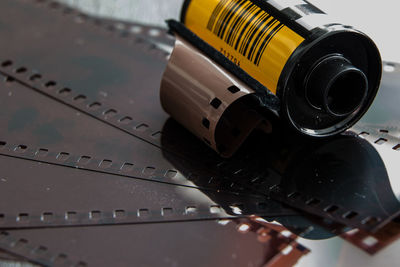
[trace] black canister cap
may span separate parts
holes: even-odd
[[[349,115],[358,109],[366,99],[368,91],[368,80],[366,76],[362,71],[351,64],[351,62],[341,55],[336,54],[325,57],[312,67],[306,80],[305,88],[306,98],[311,106],[316,109],[322,110],[333,116],[341,117]]]

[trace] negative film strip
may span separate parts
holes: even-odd
[[[51,55],[48,60],[39,59],[32,58],[32,55],[40,55],[40,53],[35,53],[35,49],[40,49],[32,47],[30,51],[22,51],[20,47],[4,47],[4,49],[11,58],[13,54],[17,58],[18,53],[18,61],[2,60],[2,72],[7,74],[13,79],[17,78],[19,81],[37,90],[45,93],[58,100],[74,107],[79,110],[91,115],[99,119],[108,124],[123,130],[131,134],[135,131],[135,136],[142,138],[151,143],[171,150],[172,148],[176,151],[176,145],[169,141],[161,143],[160,138],[168,141],[168,136],[164,137],[160,133],[164,131],[153,131],[154,128],[149,127],[150,123],[147,121],[153,121],[157,123],[161,126],[161,121],[164,125],[166,114],[159,108],[157,97],[157,90],[146,90],[150,93],[137,97],[142,92],[143,88],[156,88],[153,82],[144,86],[139,84],[137,88],[142,90],[130,90],[130,88],[124,87],[119,87],[118,93],[120,93],[119,98],[127,91],[134,92],[133,99],[140,102],[144,102],[141,100],[147,100],[148,105],[144,105],[143,109],[138,110],[138,105],[127,106],[129,105],[120,104],[125,102],[121,98],[118,105],[123,109],[129,106],[129,112],[123,114],[134,114],[140,117],[152,114],[158,114],[149,119],[138,121],[133,121],[133,116],[119,115],[108,120],[105,118],[107,114],[119,114],[119,111],[111,108],[105,107],[104,103],[112,102],[117,100],[117,97],[112,95],[110,89],[112,86],[105,87],[108,82],[103,82],[100,87],[97,83],[97,87],[93,84],[89,83],[94,80],[86,77],[86,82],[81,79],[77,73],[71,73],[70,70],[75,68],[72,66],[83,68],[81,72],[84,72],[84,66],[80,66],[79,63],[65,61]],[[192,153],[199,151],[196,149],[204,150],[202,146],[188,142],[189,145],[196,148],[192,151],[189,149],[179,149],[180,152],[190,151],[192,155],[184,154],[189,159],[193,158],[193,154],[196,154],[196,157],[201,158],[207,158],[206,167],[215,164],[218,159],[217,157],[207,157],[212,153],[208,150],[200,157],[197,153]],[[27,74],[28,69],[18,62],[30,63],[23,58],[28,59],[28,52],[30,55],[29,61],[34,63],[33,68],[43,70],[48,75],[57,79],[47,80],[42,72],[38,73]],[[67,56],[69,59],[74,58],[81,58],[85,55],[94,55],[88,49],[83,46],[78,49],[65,49],[72,52]],[[288,200],[284,197],[283,193],[273,195],[296,207],[304,207],[297,201],[293,202]],[[322,212],[325,207],[307,208],[308,211],[311,211],[317,214],[326,216],[326,212]],[[106,73],[115,75],[121,71],[119,70],[129,70],[129,68],[125,68],[123,63],[121,67]],[[278,188],[275,187],[280,180],[276,180],[267,176],[269,179],[269,188]],[[162,59],[158,65],[154,63],[152,67],[158,66],[157,69],[151,68],[155,71],[160,71],[165,64]],[[76,37],[74,30],[71,30],[70,35],[62,36],[68,40],[75,39],[71,37]],[[67,64],[59,64],[60,67],[56,72],[52,66],[57,65],[55,61],[54,63],[55,58],[60,62],[61,61]],[[79,84],[79,86],[74,87],[60,86],[61,83],[69,83],[67,82]],[[352,224],[362,227],[367,227],[362,222],[365,218]],[[101,91],[105,99],[102,103],[92,99],[98,99],[102,97],[97,95],[101,93]],[[17,39],[20,38],[32,38],[32,36],[15,36],[15,40],[27,40],[25,39]],[[82,88],[89,91],[85,91],[85,94],[80,94],[81,91],[75,91],[76,87]],[[340,219],[344,214],[340,214],[334,219],[339,219],[348,223],[348,218]],[[43,49],[47,44],[49,48],[55,45],[52,43],[45,43],[39,48]],[[135,54],[135,59],[130,62],[141,61],[141,56]],[[138,133],[138,128],[145,128],[145,134]],[[360,211],[347,210],[346,213],[349,211],[351,215],[355,213],[360,214]],[[232,176],[232,169],[228,171],[223,175]],[[89,88],[94,88],[96,87],[99,90],[90,92]],[[121,42],[115,41],[118,45],[122,46],[126,45]],[[54,88],[52,93],[50,93],[46,90],[53,87]],[[84,103],[79,106],[78,101],[83,99]],[[88,97],[89,93],[95,96],[89,100]],[[66,42],[62,42],[62,45],[71,46]],[[242,174],[244,172],[238,172],[233,175]],[[355,216],[349,216],[350,219],[354,219]],[[99,51],[96,49],[89,49],[92,51]],[[88,111],[87,105],[92,109]],[[130,75],[124,75],[125,79]],[[252,167],[256,166],[255,164],[251,163]],[[383,220],[379,220],[375,223],[379,223]],[[75,97],[71,100],[70,96],[74,96]],[[129,57],[125,61],[120,62],[125,62],[129,60]],[[103,69],[97,73],[102,73]],[[56,83],[56,81],[62,81],[60,83]],[[266,174],[262,174],[265,179]],[[372,226],[376,226],[378,224],[372,224]],[[152,107],[151,111],[147,108]],[[148,70],[145,66],[143,69]],[[123,60],[121,56],[119,60]],[[245,165],[248,165],[247,160]],[[127,82],[127,84],[133,84],[128,82]],[[89,42],[83,42],[87,44]]]
[[[149,180],[186,186],[192,186],[241,193],[245,193],[241,187],[235,185],[228,179],[218,179],[217,174],[206,170],[202,165],[185,162],[185,168],[178,171],[161,150],[93,119],[84,114],[78,113],[69,107],[62,105],[15,82],[11,81],[9,77],[3,76],[0,84],[1,92],[2,112],[0,116],[2,149],[0,153],[13,156],[85,169],[145,179]],[[102,138],[98,139],[99,132]],[[192,185],[195,180],[197,185]]]
[[[141,264],[155,266],[173,263],[185,266],[204,266],[218,264],[227,264],[231,266],[241,266],[249,264],[260,266],[287,266],[295,264],[300,258],[310,251],[296,241],[296,237],[287,233],[283,227],[261,224],[251,219],[238,219],[236,220],[227,220],[192,222],[175,222],[159,224],[141,224],[134,227],[127,225],[109,227],[105,226],[69,228],[14,230],[0,233],[0,248],[23,257],[32,262],[46,266],[121,266]],[[203,256],[198,258],[199,250]],[[186,248],[190,241],[190,249]],[[181,254],[177,251],[186,251]],[[170,246],[173,241],[174,246]]]
[[[245,197],[213,191],[203,191],[193,188],[151,182],[135,179],[128,179],[124,177],[40,163],[28,160],[17,160],[11,157],[0,156],[0,165],[3,170],[1,181],[0,229],[21,228],[115,224],[125,224],[153,222],[206,220],[220,218],[242,217],[257,214],[266,217],[284,216],[294,214],[291,210],[282,208],[278,203],[261,198]]]

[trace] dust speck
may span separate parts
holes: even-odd
[[[99,94],[103,97],[107,97],[108,95],[108,93],[103,91],[100,91]]]

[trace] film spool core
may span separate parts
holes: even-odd
[[[368,88],[368,81],[366,76],[362,71],[355,67],[345,58],[341,55],[332,55],[323,59],[314,66],[309,73],[305,86],[306,98],[310,105],[314,108],[321,110],[323,110],[333,116],[341,117],[349,115],[358,109],[366,99]]]

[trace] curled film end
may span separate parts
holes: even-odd
[[[222,156],[230,158],[254,129],[258,128],[268,133],[272,131],[271,123],[257,110],[258,99],[254,91],[186,41],[177,35],[174,49],[171,55],[161,83],[160,92],[161,103],[165,111],[181,124]]]

